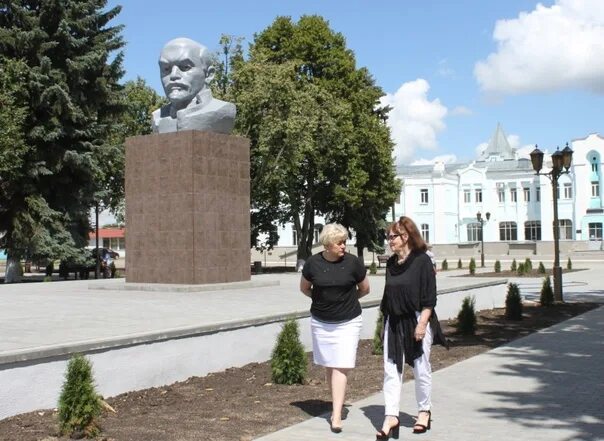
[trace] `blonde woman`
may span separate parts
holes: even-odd
[[[324,246],[324,250],[310,257],[304,264],[300,284],[301,292],[312,299],[311,308],[311,329],[313,345],[313,363],[326,367],[326,378],[332,397],[332,412],[330,425],[332,432],[338,433],[342,431],[342,411],[347,383],[347,375],[356,363],[356,353],[362,325],[360,298],[369,293],[369,285],[364,264],[357,257],[346,252],[346,241],[349,233],[341,224],[326,224],[320,235],[319,241]]]

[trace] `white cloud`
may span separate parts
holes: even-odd
[[[473,114],[472,110],[464,106],[456,106],[450,111],[451,116],[466,116],[471,115]]]
[[[397,164],[403,164],[409,161],[415,154],[416,149],[425,150],[434,150],[438,147],[437,134],[445,129],[444,119],[447,114],[447,108],[441,104],[439,98],[429,101],[427,96],[430,88],[429,83],[422,78],[417,80],[405,83],[393,94],[387,94],[380,99],[381,105],[388,105],[392,107],[388,120],[388,124],[391,129],[391,134],[395,144],[394,153]]]
[[[444,77],[449,78],[447,77],[452,77],[455,75],[455,71],[449,66],[448,61],[447,59],[443,59],[438,62],[438,66],[437,71],[438,75]]]
[[[435,157],[431,159],[426,159],[422,158],[412,162],[411,165],[426,165],[440,163],[449,164],[456,163],[457,159],[456,155],[452,154],[446,154],[444,155],[440,155]]]
[[[488,142],[484,142],[482,143],[475,147],[476,158],[480,158],[488,146]]]
[[[474,74],[482,90],[489,93],[505,95],[566,89],[583,89],[604,94],[604,0],[558,0],[550,8],[539,4],[529,13],[523,12],[515,19],[497,21],[492,37],[497,43],[497,51],[475,65]]]

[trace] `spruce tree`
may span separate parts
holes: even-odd
[[[477,322],[475,311],[475,300],[474,296],[467,296],[462,300],[462,305],[457,317],[457,330],[463,335],[474,335],[476,330]]]
[[[508,283],[508,289],[507,294],[505,302],[505,317],[510,320],[521,320],[523,307],[519,288],[517,284],[513,283]]]
[[[7,250],[9,260],[49,257],[58,258],[81,258],[78,248],[85,245],[90,227],[89,212],[96,202],[110,205],[111,194],[108,190],[116,160],[122,154],[119,146],[111,143],[111,129],[123,106],[118,82],[122,75],[122,53],[117,53],[124,45],[121,35],[122,26],[110,26],[109,22],[119,13],[120,7],[106,8],[107,0],[65,0],[61,1],[7,0],[0,9],[0,52],[6,60],[22,60],[24,67],[15,81],[14,106],[24,110],[25,115],[20,131],[26,149],[8,183],[3,184],[11,190],[8,195],[0,192],[0,231],[6,231],[2,244]]]
[[[375,355],[383,355],[383,342],[384,322],[384,318],[383,314],[380,309],[376,322],[372,344],[372,353]]]

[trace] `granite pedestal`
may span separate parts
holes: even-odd
[[[201,131],[183,131],[163,134],[155,134],[128,138],[126,142],[126,282],[142,283],[189,284],[224,283],[250,280],[250,169],[249,140],[237,136]]]

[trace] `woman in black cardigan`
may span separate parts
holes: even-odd
[[[424,433],[431,427],[431,367],[429,358],[432,342],[446,346],[446,341],[439,324],[434,308],[436,304],[436,274],[430,258],[426,253],[427,246],[415,224],[409,217],[403,216],[391,225],[388,232],[388,241],[393,254],[387,263],[385,288],[381,304],[381,310],[384,316],[384,384],[385,416],[382,428],[375,437],[378,441],[391,437],[398,438],[400,422],[399,417],[400,398],[404,362],[413,367],[418,414],[413,433]]]

